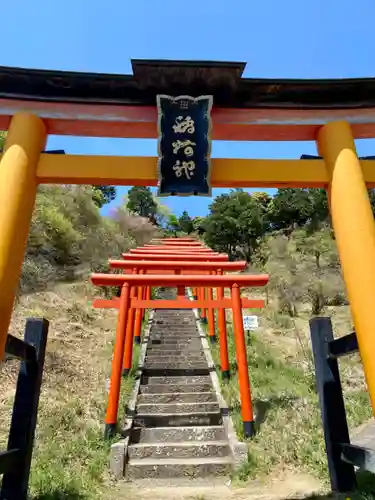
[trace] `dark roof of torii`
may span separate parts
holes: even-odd
[[[324,108],[328,109],[373,107],[375,103],[375,78],[318,80],[276,79],[241,78],[246,64],[239,62],[132,60],[133,75],[115,75],[0,67],[0,98],[100,104],[110,104],[155,106],[157,94],[200,96],[198,95],[214,95],[214,106],[230,108]]]

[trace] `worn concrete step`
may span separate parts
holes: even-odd
[[[222,441],[190,441],[182,442],[147,443],[131,444],[128,448],[128,454],[129,458],[155,458],[159,459],[172,458],[188,458],[219,457],[226,457],[230,456],[230,449],[227,441]]]
[[[138,404],[163,403],[194,403],[213,402],[217,402],[216,394],[212,390],[211,392],[173,393],[169,393],[139,394],[137,401]]]
[[[155,321],[152,325],[152,329],[163,330],[167,328],[175,331],[179,328],[186,329],[197,330],[197,326],[196,322],[184,322],[178,321],[180,322],[174,321],[176,322],[171,322],[155,323]]]
[[[163,330],[161,329],[169,328],[176,329],[180,327],[186,329],[197,329],[197,325],[196,321],[192,322],[191,321],[187,322],[179,321],[171,321],[167,320],[169,321],[157,322],[153,322],[152,327],[153,328]]]
[[[148,354],[145,358],[146,362],[153,363],[164,363],[167,367],[171,362],[171,364],[184,362],[188,360],[190,364],[195,363],[207,363],[206,359],[203,353],[199,354],[184,353],[179,355],[165,355],[157,353],[152,354]]]
[[[184,368],[182,369],[193,368],[207,368],[207,363],[205,357],[198,360],[189,358],[191,357],[186,357],[179,360],[173,360],[175,361],[170,360],[169,362],[165,359],[160,361],[153,359],[146,361],[146,367],[150,369],[154,368],[155,369],[161,369],[165,368],[172,369],[177,369]]]
[[[162,333],[158,334],[150,335],[150,340],[167,340],[179,342],[185,342],[185,340],[198,340],[202,337],[199,336],[194,333],[183,333],[179,332],[181,333],[168,334]]]
[[[207,392],[212,391],[212,386],[209,384],[156,384],[152,385],[141,385],[140,390],[141,394],[160,394],[173,392],[174,393],[196,393]]]
[[[147,413],[143,414],[139,413],[134,416],[134,427],[165,427],[169,426],[173,427],[184,426],[206,426],[213,425],[217,426],[222,424],[222,416],[220,412],[217,411],[213,412],[208,412],[204,414],[200,413],[188,413],[184,414],[180,413],[179,414],[173,413],[168,414],[156,413]]]
[[[208,441],[224,441],[227,439],[224,427],[223,425],[211,425],[209,426],[202,426],[196,427],[192,426],[186,427],[166,427],[144,428],[137,427],[132,429],[131,438],[131,443],[138,443],[145,442],[150,443],[154,442],[157,443],[189,441],[199,442]]]
[[[147,344],[147,351],[155,350],[178,351],[182,352],[191,351],[200,351],[203,349],[201,341],[185,342],[173,342],[161,340],[156,340],[152,341],[150,340]]]
[[[157,459],[130,459],[127,465],[127,479],[154,478],[188,477],[192,478],[197,477],[205,477],[215,475],[226,475],[230,473],[233,467],[233,461],[231,457],[206,457],[202,458],[193,458],[177,459],[173,458]]]
[[[196,333],[198,332],[184,332],[178,331],[180,332],[173,333],[167,332],[169,333],[154,333],[150,335],[151,340],[152,339],[156,339],[175,340],[180,341],[186,339],[192,340],[193,339],[199,339],[202,337]]]
[[[162,403],[157,402],[155,403],[145,403],[137,404],[136,410],[138,414],[155,413],[181,414],[188,413],[201,413],[220,411],[219,405],[217,401],[211,402],[194,402],[178,403],[180,402]]]
[[[197,375],[192,377],[178,376],[157,376],[151,377],[143,376],[142,384],[146,385],[159,385],[163,384],[168,385],[188,385],[193,384],[198,385],[203,384],[211,386],[211,379],[209,375]]]
[[[183,348],[188,347],[193,348],[197,348],[202,347],[202,344],[200,339],[186,339],[183,341],[179,341],[175,339],[168,340],[164,339],[152,339],[148,341],[148,347],[154,346],[157,345],[161,345],[165,346],[166,349]]]
[[[158,335],[171,335],[169,336],[178,335],[195,335],[197,338],[199,335],[199,331],[195,328],[178,328],[174,329],[166,327],[162,329],[164,330],[159,329],[155,330],[156,329],[151,329],[150,334],[151,336]]]
[[[176,356],[180,355],[184,356],[188,353],[194,356],[203,355],[204,355],[204,352],[202,348],[194,350],[187,349],[183,350],[179,349],[180,350],[167,350],[161,347],[155,347],[147,349],[146,355],[149,356],[154,356],[158,355],[163,356]]]
[[[210,374],[210,370],[207,366],[205,367],[178,368],[160,368],[149,366],[144,366],[142,374],[147,377],[188,377],[205,376]]]

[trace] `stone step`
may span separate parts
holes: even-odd
[[[205,357],[198,360],[189,358],[182,358],[179,360],[170,360],[168,363],[167,359],[161,360],[149,359],[151,360],[146,361],[146,367],[149,369],[162,369],[166,368],[171,369],[177,369],[184,368],[182,369],[195,368],[207,368],[207,363]]]
[[[194,335],[197,337],[199,336],[199,331],[194,328],[170,328],[166,327],[162,329],[151,329],[150,334],[151,336],[158,335]]]
[[[151,339],[158,339],[158,338],[174,340],[174,339],[178,340],[185,339],[199,339],[200,337],[197,332],[186,332],[178,331],[180,332],[171,333],[173,332],[168,332],[152,333],[150,336]]]
[[[217,426],[222,424],[222,417],[220,412],[216,411],[215,412],[197,413],[175,414],[177,413],[144,413],[146,414],[137,413],[134,417],[134,427],[165,427],[169,426],[173,427],[186,426],[206,426],[213,425]]]
[[[230,449],[227,441],[222,441],[181,441],[175,443],[171,442],[157,443],[147,443],[131,444],[128,448],[128,454],[129,458],[154,458],[158,459],[171,458],[200,458],[213,456],[214,457],[226,457],[230,456]]]
[[[178,322],[170,323],[166,322],[168,323],[154,323],[151,327],[151,331],[158,330],[163,331],[167,329],[170,330],[174,331],[178,331],[179,329],[186,330],[197,331],[197,325],[194,323],[184,323]]]
[[[164,366],[165,367],[150,366],[145,366],[143,369],[143,375],[147,377],[188,377],[205,376],[209,375],[210,370],[207,365],[204,367],[196,367],[196,366],[188,368],[187,367],[175,368],[166,368],[164,364],[160,364]]]
[[[205,477],[215,475],[225,475],[229,474],[233,467],[233,461],[231,457],[213,457],[211,458],[206,457],[202,458],[192,458],[178,459],[174,458],[154,459],[140,459],[136,458],[130,459],[127,465],[127,479],[156,478],[163,478],[186,477],[192,478],[197,477]]]
[[[215,394],[212,390],[211,392],[173,393],[167,393],[141,394],[138,396],[137,403],[140,404],[148,404],[157,402],[158,404],[163,403],[193,403],[214,402],[218,402]]]
[[[173,392],[174,393],[195,393],[208,392],[212,390],[212,386],[209,384],[190,384],[165,384],[143,385],[140,386],[140,390],[141,394],[160,394]]]
[[[168,350],[164,349],[161,347],[154,347],[147,349],[146,355],[149,356],[154,356],[158,355],[163,356],[175,356],[182,355],[184,356],[188,353],[192,355],[193,356],[204,355],[204,353],[203,349],[192,350],[188,349],[184,350]]]
[[[158,376],[150,377],[144,376],[142,382],[143,385],[155,385],[155,384],[159,385],[163,384],[170,385],[176,385],[193,384],[197,385],[202,384],[211,385],[211,379],[209,375],[197,375],[188,378],[184,376]]]
[[[219,405],[217,401],[211,402],[181,402],[161,403],[157,402],[149,403],[143,403],[137,404],[136,410],[138,414],[155,413],[181,414],[190,413],[202,413],[220,411]]]
[[[193,441],[197,442],[210,441],[224,441],[227,439],[224,427],[221,425],[212,425],[210,426],[204,426],[196,427],[192,426],[188,427],[173,427],[137,428],[132,428],[131,439],[131,443],[136,443],[145,442],[150,443],[154,442],[163,444],[168,441],[174,443],[184,441]]]
[[[202,348],[202,344],[200,339],[186,339],[183,341],[179,341],[175,339],[174,340],[158,339],[152,339],[148,341],[148,347],[152,347],[156,345],[161,345],[168,349],[173,349],[177,348],[178,349],[187,347],[196,349],[197,348]]]
[[[151,340],[157,340],[161,339],[166,340],[174,340],[178,341],[193,340],[199,340],[201,337],[194,332],[181,332],[177,333],[168,333],[152,334],[150,337]]]
[[[198,363],[198,364],[203,363],[207,363],[206,359],[203,353],[201,354],[196,354],[192,355],[189,353],[182,353],[179,355],[165,355],[157,353],[152,354],[148,354],[145,359],[147,363],[162,363],[166,366],[170,366],[170,364],[179,363],[188,361],[189,364]]]

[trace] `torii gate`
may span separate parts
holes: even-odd
[[[201,273],[203,274],[216,273],[220,275],[225,272],[243,271],[247,266],[246,261],[228,262],[212,263],[214,262],[193,262],[185,261],[181,262],[163,261],[132,261],[130,269],[128,263],[122,260],[109,260],[109,267],[112,269],[121,269],[123,273],[131,272],[135,273],[142,271],[146,274],[165,274],[166,272],[183,274]],[[216,307],[211,305],[214,301],[213,297],[210,293],[207,299],[201,294],[194,298],[196,307],[202,310],[208,309],[214,315],[214,310],[217,306],[218,314],[219,348],[220,353],[221,373],[223,379],[227,381],[230,377],[230,366],[228,354],[228,350],[225,308],[219,306],[224,299],[224,291],[222,287],[217,287],[217,292]],[[96,299],[93,303],[94,308],[119,308],[119,300],[114,300]],[[264,301],[260,300],[242,299],[242,306],[248,308],[253,308],[264,307]],[[140,339],[141,319],[137,320],[134,329],[134,338],[136,343],[140,343]],[[131,367],[131,359],[124,359],[123,372],[126,376],[129,372]],[[128,316],[127,334],[132,335],[134,318]],[[152,307],[151,298],[149,295],[143,303],[143,310]],[[170,301],[162,301],[158,300],[156,304],[159,308],[167,306]],[[210,326],[213,322],[213,333],[210,328],[210,341],[215,333],[214,322],[214,317],[210,321]],[[138,303],[141,301],[142,293],[138,293]],[[141,312],[137,309],[137,318],[141,318]],[[180,300],[184,298],[184,293],[181,293]],[[137,288],[141,291],[141,286]],[[186,306],[186,303],[180,306]]]
[[[226,261],[230,258],[225,254],[219,254],[212,251],[202,254],[195,252],[181,253],[175,253],[175,250],[162,250],[154,252],[150,249],[139,248],[139,253],[134,253],[122,254],[122,256],[126,261],[135,260],[135,258],[147,260],[169,260],[177,262],[185,260],[194,261],[202,261],[211,262]],[[214,313],[212,309],[209,309],[207,313],[205,308],[200,310],[203,322],[208,321],[209,335],[211,342],[215,342],[216,339],[215,334],[215,324]],[[197,295],[203,300],[207,294],[209,299],[213,299],[213,294],[212,289],[197,289]],[[132,312],[131,314],[131,320],[132,318]]]
[[[108,75],[0,67],[0,128],[8,132],[0,162],[0,198],[2,202],[0,213],[0,359],[3,354],[29,231],[38,184],[77,184],[155,186],[158,182],[157,157],[128,157],[104,156],[42,154],[49,134],[99,137],[158,138],[158,123],[157,96],[168,94],[172,90],[182,96],[201,96],[203,92],[212,97],[212,139],[244,141],[316,141],[319,158],[311,160],[297,159],[273,160],[216,158],[212,160],[209,179],[211,187],[238,188],[318,187],[328,189],[332,221],[372,406],[375,412],[375,356],[373,300],[375,293],[375,227],[367,189],[375,186],[375,169],[371,160],[358,160],[354,139],[375,137],[375,81],[370,79],[306,80],[254,79],[241,77],[246,63],[226,62],[132,60],[133,75]]]
[[[121,380],[124,352],[126,357],[128,351],[132,351],[133,340],[131,336],[125,335],[128,313],[131,308],[147,307],[156,308],[179,309],[183,307],[191,309],[196,307],[195,301],[186,300],[164,301],[153,300],[145,302],[130,299],[130,287],[135,286],[159,286],[176,288],[181,287],[214,287],[231,289],[231,299],[211,300],[211,306],[224,308],[228,307],[233,309],[234,332],[240,389],[241,411],[245,436],[251,437],[255,431],[246,349],[245,335],[243,330],[242,309],[247,303],[241,296],[240,287],[264,287],[268,282],[268,275],[243,275],[200,276],[186,275],[171,276],[161,275],[143,275],[93,274],[90,279],[95,286],[122,286],[120,301],[115,346],[112,364],[111,381],[106,416],[105,436],[110,437],[116,432]]]

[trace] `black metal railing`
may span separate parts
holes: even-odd
[[[320,406],[331,486],[334,492],[349,492],[356,488],[355,466],[371,472],[375,472],[375,451],[351,444],[349,434],[338,364],[338,358],[358,351],[358,345],[355,333],[351,333],[343,337],[334,339],[332,325],[330,318],[314,318],[309,321],[315,367],[316,383]]]
[[[48,333],[49,323],[44,319],[28,319],[26,323],[24,341],[8,334],[5,350],[6,355],[21,360],[10,428],[7,450],[0,453],[0,475],[3,475],[0,493],[0,500],[27,500],[27,495],[34,438],[37,419],[38,407]]]

